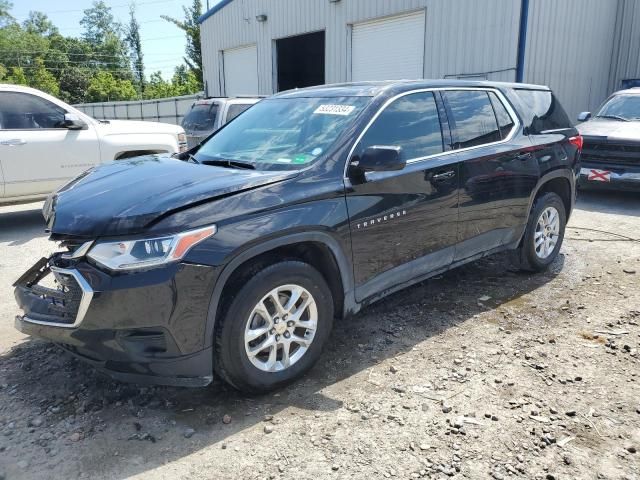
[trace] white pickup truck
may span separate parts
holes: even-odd
[[[40,200],[87,169],[100,163],[154,153],[174,153],[184,151],[187,147],[186,136],[182,127],[163,123],[117,120],[96,120],[59,100],[36,89],[14,85],[0,84],[0,205]]]

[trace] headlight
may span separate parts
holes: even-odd
[[[186,133],[179,133],[177,138],[179,143],[185,143],[187,142],[187,138]]]
[[[111,270],[131,270],[155,267],[182,259],[191,248],[216,233],[216,226],[207,227],[174,235],[160,237],[130,240],[97,242],[89,252],[87,256],[99,264]]]

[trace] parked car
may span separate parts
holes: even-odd
[[[594,117],[588,112],[581,113],[578,119],[581,123],[577,127],[584,139],[583,161],[579,181],[579,187],[600,188],[636,191],[640,191],[640,88],[633,88],[616,92],[609,97]]]
[[[335,319],[341,319],[385,296],[437,274],[495,252],[510,251],[517,266],[530,271],[543,271],[558,257],[574,198],[582,140],[549,88],[530,85],[452,81],[405,81],[333,85],[285,92],[260,102],[199,146],[181,155],[185,162],[159,157],[114,163],[92,169],[51,196],[43,209],[52,240],[62,242],[63,250],[39,261],[15,283],[15,296],[24,313],[15,320],[19,331],[54,341],[118,379],[187,386],[207,385],[215,372],[233,386],[249,393],[276,389],[302,376],[318,359]],[[62,288],[48,289],[40,283],[51,272]]]
[[[182,126],[185,130],[187,135],[188,147],[191,148],[196,146],[212,133],[235,118],[264,97],[234,97],[232,98],[209,98],[198,100],[193,104],[190,110],[185,116],[182,122]]]
[[[0,205],[40,200],[87,169],[102,163],[152,153],[176,153],[186,150],[186,137],[183,129],[175,125],[151,122],[112,120],[96,120],[54,97],[35,89],[13,85],[0,84]]]

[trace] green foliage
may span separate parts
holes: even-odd
[[[131,4],[130,9],[130,21],[127,29],[126,40],[131,50],[131,59],[133,70],[133,74],[138,86],[140,93],[144,93],[145,87],[144,67],[143,58],[142,45],[140,35],[140,27],[135,14],[135,4]]]
[[[116,101],[134,99],[137,95],[135,88],[130,80],[126,80],[115,78],[109,71],[99,71],[96,75],[91,78],[87,90],[86,101],[91,102]]]
[[[135,16],[134,6],[130,10],[130,21],[125,29],[115,20],[110,9],[102,0],[94,1],[92,7],[84,11],[84,16],[80,22],[84,32],[80,38],[63,36],[58,29],[44,13],[32,11],[22,25],[16,22],[11,13],[12,4],[6,0],[0,0],[0,82],[27,85],[58,96],[69,103],[96,102],[112,100],[128,100],[140,98],[159,98],[196,93],[202,89],[198,18],[201,10],[200,0],[195,0],[192,9],[185,9],[185,22],[180,22],[188,36],[187,65],[179,65],[170,81],[164,80],[158,71],[147,80],[145,79],[140,26]]]
[[[34,65],[27,76],[29,86],[38,89],[55,96],[59,96],[59,86],[56,78],[46,69],[44,61],[40,58],[35,58]]]
[[[91,80],[91,76],[88,70],[81,68],[72,66],[64,70],[60,76],[59,80],[60,88],[60,96],[63,101],[72,104],[82,103],[86,101],[87,91]]]
[[[58,34],[59,32],[58,28],[54,25],[44,13],[35,11],[31,11],[27,19],[23,23],[23,27],[26,32],[42,36],[46,36]]]
[[[15,22],[14,17],[9,13],[14,5],[7,0],[0,0],[0,28],[4,27]]]
[[[163,15],[162,18],[172,23],[185,32],[187,37],[186,57],[184,59],[185,63],[194,74],[201,86],[203,83],[202,57],[200,38],[200,25],[197,21],[202,14],[202,4],[201,0],[193,0],[191,8],[183,7],[184,15],[184,20],[181,20]]]
[[[18,85],[23,85],[28,86],[28,81],[24,71],[21,67],[10,67],[8,76],[2,81],[8,83]]]

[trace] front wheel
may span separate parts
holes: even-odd
[[[321,274],[308,264],[297,261],[286,261],[269,266],[252,276],[227,302],[215,331],[215,350],[214,366],[218,374],[234,387],[248,393],[264,393],[281,387],[297,379],[312,367],[319,357],[330,333],[334,312],[331,292]]]
[[[564,239],[566,224],[566,210],[562,199],[556,194],[551,191],[542,195],[535,200],[520,247],[515,251],[515,260],[518,267],[523,270],[532,271],[543,271],[557,258]]]

